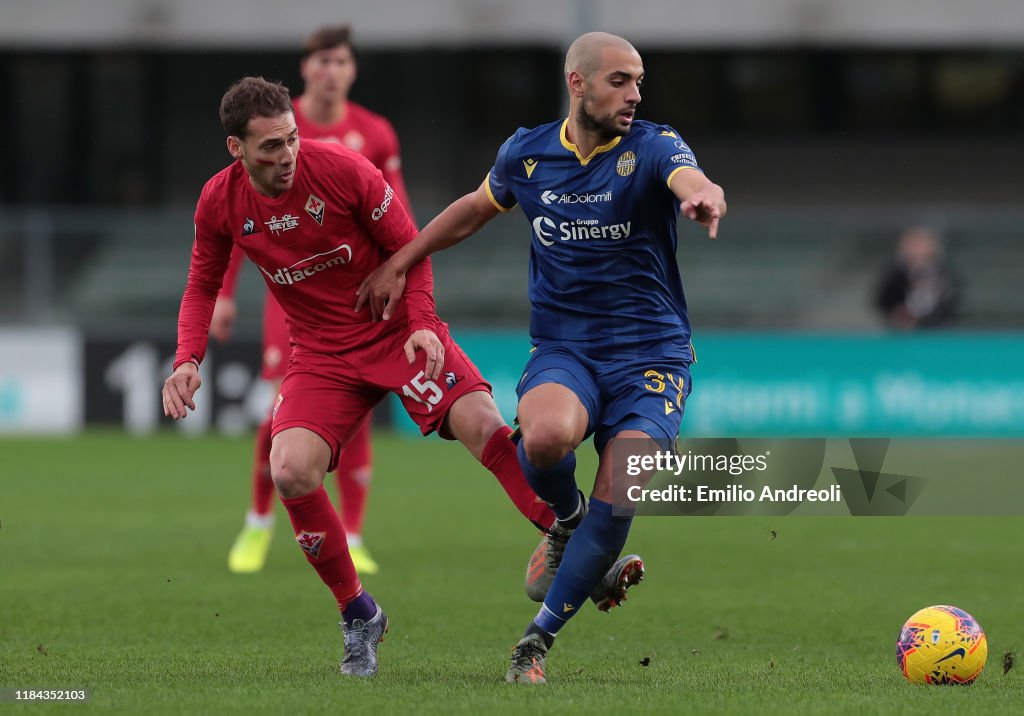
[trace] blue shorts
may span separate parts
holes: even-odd
[[[673,446],[678,436],[686,400],[692,389],[689,367],[692,361],[688,347],[678,351],[662,350],[642,358],[595,358],[593,354],[563,343],[545,342],[535,347],[517,387],[518,398],[534,387],[548,382],[563,385],[574,392],[588,413],[587,437],[594,435],[595,449],[601,454],[610,439],[624,430],[638,430],[657,440],[664,440]]]

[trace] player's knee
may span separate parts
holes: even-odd
[[[555,425],[545,426],[524,433],[523,440],[523,448],[529,461],[538,468],[544,468],[553,466],[560,462],[568,453],[576,447],[572,431]]]
[[[293,458],[285,451],[280,451],[271,455],[271,476],[274,483],[281,496],[287,499],[306,495],[318,488],[322,481],[322,476],[301,461]]]
[[[506,426],[504,419],[498,412],[496,408],[492,410],[479,411],[470,427],[472,443],[481,446],[485,446],[498,430]]]

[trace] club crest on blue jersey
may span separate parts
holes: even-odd
[[[635,153],[631,151],[624,151],[619,157],[616,164],[616,172],[621,176],[625,177],[630,175],[635,171],[637,159]]]
[[[314,195],[310,194],[304,207],[306,212],[322,227],[325,211],[325,202]]]

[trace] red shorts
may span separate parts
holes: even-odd
[[[413,365],[408,364],[403,348],[410,334],[408,327],[399,327],[373,344],[344,354],[322,354],[295,347],[274,409],[273,434],[289,428],[302,427],[319,434],[331,448],[331,461],[327,471],[335,470],[339,454],[351,438],[368,412],[390,392],[397,394],[407,412],[425,435],[437,430],[443,438],[452,439],[442,429],[442,424],[453,403],[461,396],[474,391],[491,391],[491,386],[484,380],[475,366],[452,339],[445,324],[439,324],[437,334],[446,352],[442,372],[436,381],[427,379],[423,373],[427,357],[419,350]]]
[[[290,340],[290,335],[286,322],[286,315],[284,311],[271,293],[266,291],[263,319],[263,342],[262,377],[267,380],[279,380],[283,378],[286,372],[291,351]]]

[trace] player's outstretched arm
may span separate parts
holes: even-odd
[[[195,410],[194,395],[201,385],[201,381],[196,363],[189,361],[179,365],[165,382],[162,391],[163,406],[165,415],[176,420],[186,417],[187,413],[186,408]]]
[[[462,197],[451,204],[436,217],[411,241],[400,249],[366,278],[358,288],[355,310],[360,311],[368,302],[374,319],[378,317],[388,320],[405,287],[405,275],[412,266],[435,252],[452,246],[471,236],[499,213],[482,186],[475,191]]]
[[[722,187],[712,182],[702,173],[696,170],[677,171],[671,182],[671,189],[681,203],[680,210],[688,218],[708,228],[709,238],[716,239],[720,219],[726,215],[727,207]]]

